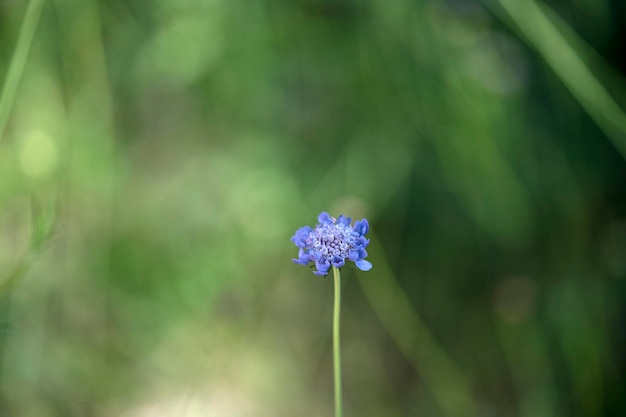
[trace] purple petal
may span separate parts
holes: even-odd
[[[328,273],[328,271],[313,271],[314,274],[320,276],[326,276]]]
[[[330,267],[330,263],[329,261],[325,259],[322,259],[315,262],[316,266],[316,268],[320,271],[325,271],[327,272]]]
[[[348,254],[348,259],[354,262],[358,260],[359,259],[359,255],[358,251],[353,249],[354,250],[350,250]]]
[[[369,245],[370,241],[371,240],[364,238],[366,237],[361,236],[356,240],[355,245],[359,247],[366,247]]]
[[[333,218],[326,212],[322,212],[318,217],[318,219],[319,223],[324,224],[333,224]]]
[[[363,271],[368,271],[372,269],[372,265],[369,261],[362,259],[355,262],[357,268]]]
[[[318,261],[323,258],[320,252],[315,250],[309,253],[309,259],[312,261]]]
[[[345,265],[345,260],[337,256],[336,255],[333,259],[332,264],[334,267],[338,268]]]
[[[369,224],[368,222],[365,218],[361,220],[356,222],[355,221],[354,229],[359,235],[363,236],[367,234],[369,230]]]
[[[314,230],[309,227],[310,226],[304,226],[297,230],[294,235],[291,239],[291,241],[295,243],[295,245],[299,247],[303,247],[306,246],[306,240],[311,232]]]
[[[354,242],[354,246],[359,247],[365,247],[369,244],[369,240],[362,236],[359,236]]]
[[[307,252],[306,254],[303,248],[300,248],[299,253],[299,258],[300,262],[304,265],[308,264],[310,261],[310,256]]]
[[[347,226],[349,226],[352,220],[351,218],[347,217],[345,217],[342,213],[337,220],[337,223],[340,224]]]

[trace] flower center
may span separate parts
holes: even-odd
[[[323,224],[317,226],[309,236],[308,242],[310,246],[328,260],[332,261],[334,257],[339,257],[343,259],[347,259],[349,250],[354,246],[355,237],[353,234],[353,227],[341,224]]]

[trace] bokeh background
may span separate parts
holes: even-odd
[[[1,417],[158,417],[331,416],[333,412],[331,328],[333,285],[289,260],[298,252],[289,239],[299,226],[313,225],[320,211],[368,218],[372,227],[368,274],[344,267],[342,334],[345,415],[365,417],[426,416],[534,416],[626,416],[626,115],[626,4],[621,0],[258,0],[1,0],[0,5],[0,402]]]

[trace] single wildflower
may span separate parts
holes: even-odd
[[[318,217],[318,223],[315,228],[305,226],[297,230],[295,234],[291,239],[299,249],[298,259],[291,259],[296,263],[306,265],[314,261],[316,269],[313,273],[320,276],[327,276],[331,267],[340,268],[348,261],[354,262],[357,268],[363,271],[368,271],[372,268],[372,264],[366,260],[367,254],[366,248],[371,241],[365,237],[369,230],[369,222],[365,219],[360,220],[351,225],[352,219],[343,215],[336,219],[323,211]]]

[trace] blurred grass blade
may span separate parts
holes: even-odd
[[[42,198],[38,199],[33,196],[31,199],[32,224],[31,239],[31,248],[32,252],[37,253],[41,251],[49,241],[55,229],[58,216],[57,208],[58,200],[57,196],[48,199]]]
[[[53,236],[58,216],[57,206],[58,200],[57,195],[47,200],[31,197],[31,221],[32,227],[30,243],[30,247],[28,251],[16,264],[6,276],[0,276],[0,377],[3,372],[4,354],[7,342],[11,332],[11,295],[13,284],[21,278],[30,268],[36,260],[38,256]]]
[[[365,295],[394,341],[424,382],[447,417],[468,416],[477,416],[475,407],[468,383],[460,370],[436,340],[413,306],[393,275],[387,259],[376,236],[372,234],[371,257],[375,262],[375,276],[368,274],[359,275],[359,281]]]
[[[21,277],[29,268],[41,253],[53,236],[58,216],[57,206],[59,197],[55,196],[48,199],[41,198],[37,199],[33,196],[31,200],[31,233],[29,250],[15,265],[6,276],[0,276],[0,299],[2,299],[10,289],[13,283]]]
[[[559,31],[549,17],[545,10],[533,0],[494,0],[499,4],[529,43],[535,48],[592,118],[626,159],[626,116],[623,111],[601,83],[597,79],[574,48]],[[491,7],[495,13],[501,12],[495,7]],[[560,27],[567,27],[563,23]],[[488,5],[493,4],[488,1]]]
[[[0,140],[1,140],[5,129],[15,97],[19,83],[23,73],[27,59],[38,25],[45,0],[31,0],[27,8],[23,22],[20,31],[15,49],[10,64],[0,97]]]
[[[3,277],[0,283],[0,300],[2,300],[9,291],[13,283],[27,271],[32,261],[32,257],[29,254],[19,261],[17,265],[13,267],[7,276]]]

